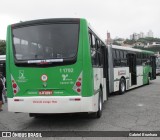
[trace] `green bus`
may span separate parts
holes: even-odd
[[[105,44],[89,25],[85,19],[68,18],[66,19],[44,19],[24,22],[13,24],[8,26],[7,31],[6,69],[7,77],[8,109],[10,112],[25,112],[30,114],[30,116],[36,116],[39,114],[64,113],[73,113],[84,112],[93,113],[98,119],[102,113],[103,104],[107,99],[108,92],[107,79],[108,74],[107,62],[107,50]]]
[[[40,114],[65,113],[76,113],[85,112],[94,114],[98,118],[102,115],[103,103],[107,100],[110,93],[117,92],[122,95],[127,90],[147,84],[152,80],[156,78],[156,58],[153,52],[113,45],[106,46],[102,40],[89,25],[86,19],[68,18],[66,19],[44,19],[24,22],[13,24],[8,26],[7,33],[6,68],[8,103],[8,110],[12,112],[23,112],[28,113],[32,116],[36,116]]]

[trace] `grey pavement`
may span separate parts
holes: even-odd
[[[105,102],[103,110],[103,114],[100,119],[96,119],[89,117],[85,114],[73,114],[55,115],[45,116],[38,118],[30,118],[27,113],[12,113],[7,111],[7,103],[3,107],[4,111],[0,112],[0,131],[40,131],[98,131],[160,131],[160,76],[155,80],[150,82],[150,85],[140,87],[129,91],[122,95],[112,95],[107,102]],[[130,138],[109,138],[112,140],[122,139],[126,140],[127,139],[131,140],[137,138],[128,137]],[[96,138],[87,138],[81,137],[83,138],[75,138],[76,140],[83,139],[89,140],[92,139],[98,139]],[[149,139],[160,139],[160,138],[153,138],[148,138]],[[57,139],[68,139],[66,138],[54,138]],[[104,138],[98,138],[101,139],[106,139]],[[147,139],[147,138],[140,138],[143,139]],[[68,138],[72,140],[73,138]],[[46,138],[49,139],[51,138]]]

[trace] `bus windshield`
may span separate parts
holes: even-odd
[[[53,24],[42,24],[18,27],[14,28],[14,26],[12,31],[13,37],[13,41],[14,53],[15,59],[17,63],[22,61],[24,62],[28,62],[32,63],[40,62],[37,60],[56,60],[61,59],[59,60],[71,59],[75,58],[77,53],[78,48],[79,24],[71,23],[63,23],[57,24],[51,23]],[[57,62],[55,61],[50,61],[53,62]]]

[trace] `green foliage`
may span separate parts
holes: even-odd
[[[116,45],[121,46],[121,44],[115,41],[114,40],[113,45]]]
[[[140,42],[146,45],[148,45],[146,44],[150,42],[145,38],[141,38],[136,41],[139,42]]]
[[[124,39],[122,38],[119,38],[115,39],[115,41],[124,41]]]
[[[145,48],[142,46],[134,46],[133,48],[141,49]]]
[[[127,39],[124,41],[124,44],[134,45],[133,44],[137,42],[135,40],[131,40]]]
[[[155,46],[147,48],[142,47],[138,46],[134,46],[133,48],[144,50],[146,50],[156,52],[160,52],[160,46]]]
[[[132,45],[138,42],[140,42],[146,45],[148,44],[146,43],[159,42],[160,42],[160,38],[147,37],[145,38],[139,38],[139,39],[135,41],[135,40],[126,39],[124,42],[126,44]]]
[[[160,38],[158,38],[146,37],[146,39],[145,37],[146,41],[151,42],[160,42]]]
[[[145,45],[149,44],[148,43],[152,44],[154,42],[160,42],[160,38],[157,38],[148,37],[144,38],[141,38],[134,42],[137,43],[135,42],[140,42],[144,44]],[[156,52],[160,52],[160,46],[156,46],[158,45],[154,46],[151,47],[147,48],[146,48],[139,46],[135,46],[132,48],[135,48],[145,50]],[[134,41],[133,40],[126,40],[125,42],[126,44],[129,43],[127,44],[132,43],[135,44],[133,43]]]
[[[144,44],[145,45],[149,44],[147,43],[152,44],[154,42],[160,42],[160,38],[147,37],[145,38],[140,38],[136,41],[134,40],[130,40],[128,39],[123,42],[126,44],[133,45],[138,42],[140,42]],[[135,46],[132,48],[142,49],[143,50],[147,50],[155,52],[160,52],[160,46],[153,46],[148,48],[144,48],[144,46]]]
[[[114,39],[112,44],[115,45],[121,46],[123,44],[124,40],[125,39],[119,38],[115,39]]]
[[[145,44],[146,45],[148,43],[156,42],[160,42],[160,38],[157,38],[148,37],[144,38],[141,38],[136,41],[141,42]]]
[[[6,41],[4,40],[0,40],[0,55],[5,55],[6,53]]]
[[[154,47],[146,48],[144,49],[147,50],[155,52],[160,52],[160,46],[152,46]]]

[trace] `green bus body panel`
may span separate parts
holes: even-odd
[[[148,82],[149,72],[151,75],[152,71],[152,67],[149,65],[145,65],[147,66],[143,66],[143,84],[147,84]],[[150,54],[154,55],[154,52],[150,51],[143,50],[141,51],[145,54]]]
[[[6,44],[6,79],[7,83],[6,81],[7,89],[7,95],[9,98],[13,97],[13,93],[11,80],[11,76],[10,75],[11,73],[10,66],[11,68],[10,64],[10,59],[12,58],[13,60],[13,56],[12,49],[13,51],[12,46],[12,41],[11,37],[12,39],[11,34],[11,26],[8,26],[7,31],[7,37],[6,41],[7,39]],[[14,63],[11,64],[12,66],[13,64]]]
[[[87,21],[85,19],[81,19],[80,21],[79,40],[78,46],[77,59],[76,63],[69,65],[58,66],[50,67],[17,67],[14,62],[13,49],[12,43],[11,26],[8,26],[7,33],[7,57],[6,62],[7,84],[7,90],[8,98],[12,98],[18,96],[18,97],[41,96],[45,96],[43,95],[39,95],[39,91],[49,90],[54,92],[51,96],[80,96],[78,95],[85,96],[92,96],[94,92],[93,91],[93,72],[91,62],[90,49],[89,47],[88,29]],[[73,89],[74,86],[77,80],[81,73],[82,73],[82,83],[81,94],[80,94],[74,90]],[[12,81],[11,77],[12,75],[19,89],[18,94],[14,95],[12,87]],[[45,82],[42,81],[41,78],[42,75],[47,75],[49,79]],[[63,75],[67,75],[67,78],[64,80],[62,76]]]
[[[147,84],[148,82],[149,73],[151,73],[152,72],[151,67],[150,65],[146,65],[148,66],[143,66],[143,84]]]

